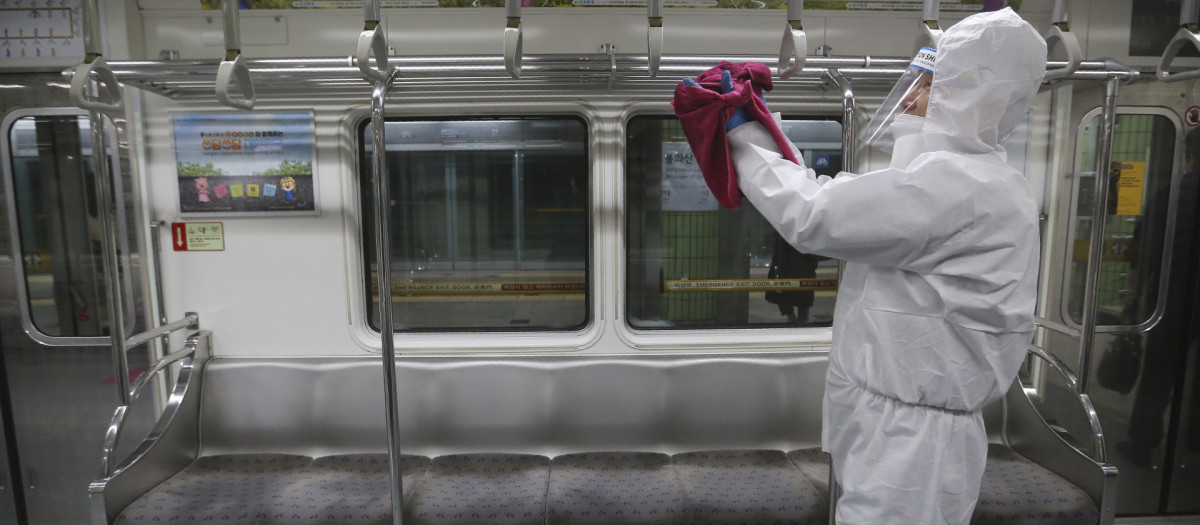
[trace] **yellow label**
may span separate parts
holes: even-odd
[[[243,185],[239,184],[235,184],[230,187],[231,196],[237,198],[244,197],[245,196]]]
[[[246,195],[250,197],[260,197],[260,186],[257,184],[246,184]]]
[[[1116,215],[1141,215],[1145,177],[1145,162],[1113,162],[1111,169],[1111,176],[1117,179],[1117,194]]]

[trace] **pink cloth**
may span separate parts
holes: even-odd
[[[676,88],[672,105],[707,184],[719,203],[729,209],[739,209],[742,194],[737,184],[736,172],[729,151],[724,123],[737,107],[745,107],[748,118],[762,123],[774,139],[785,159],[799,164],[792,153],[789,142],[775,123],[764,101],[760,98],[763,91],[770,91],[773,87],[770,68],[755,62],[733,63],[722,61],[718,66],[701,74],[695,80],[702,88],[689,87],[681,83]],[[722,70],[730,70],[734,88],[730,93],[719,93]]]

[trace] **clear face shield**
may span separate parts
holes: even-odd
[[[921,48],[905,72],[883,102],[868,124],[859,135],[859,140],[868,147],[876,148],[890,154],[894,143],[892,125],[898,115],[907,114],[923,117],[933,76],[933,68],[937,51],[930,48]]]

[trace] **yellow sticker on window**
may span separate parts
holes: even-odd
[[[1145,177],[1145,162],[1114,162],[1111,166],[1111,176],[1117,180],[1117,190],[1116,215],[1142,215],[1143,196]]]

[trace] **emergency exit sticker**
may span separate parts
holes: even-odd
[[[172,224],[172,244],[175,251],[224,251],[223,223],[219,222],[177,222]]]

